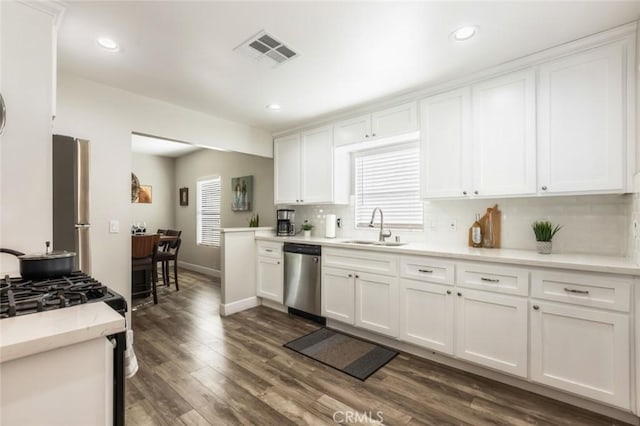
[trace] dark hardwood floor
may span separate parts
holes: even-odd
[[[181,269],[179,293],[172,287],[159,290],[159,305],[142,305],[132,313],[136,352],[140,368],[137,374],[126,383],[126,416],[128,425],[272,425],[329,424],[372,423],[381,417],[384,424],[440,425],[609,425],[622,423],[541,396],[402,353],[364,382],[360,381],[282,347],[284,343],[319,328],[316,324],[263,307],[256,308],[224,318],[218,316],[219,284],[208,277]]]

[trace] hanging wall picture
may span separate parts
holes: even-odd
[[[232,211],[251,211],[253,206],[253,176],[246,176],[242,177],[236,177],[231,179],[232,191]]]
[[[188,201],[188,187],[184,187],[179,189],[179,205],[182,206],[188,206],[189,202]]]

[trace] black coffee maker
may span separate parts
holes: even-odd
[[[295,235],[295,226],[294,222],[295,218],[295,210],[289,209],[277,209],[277,236],[291,236]]]

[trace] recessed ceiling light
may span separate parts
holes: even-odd
[[[452,33],[451,37],[456,41],[462,41],[467,40],[474,36],[477,32],[478,28],[474,26],[465,26],[458,29]]]
[[[113,40],[109,38],[105,37],[100,37],[96,40],[98,44],[98,45],[104,49],[112,52],[116,52],[120,50],[120,48],[118,44]]]
[[[281,106],[278,104],[277,104],[273,103],[275,104],[270,104],[265,107],[269,110],[276,111],[277,111],[281,109]]]

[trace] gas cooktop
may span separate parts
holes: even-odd
[[[63,308],[85,303],[104,302],[122,315],[127,311],[127,305],[125,299],[117,293],[103,285],[95,279],[84,273],[78,271],[66,276],[47,279],[27,280],[20,278],[6,276],[0,279],[0,319]]]

